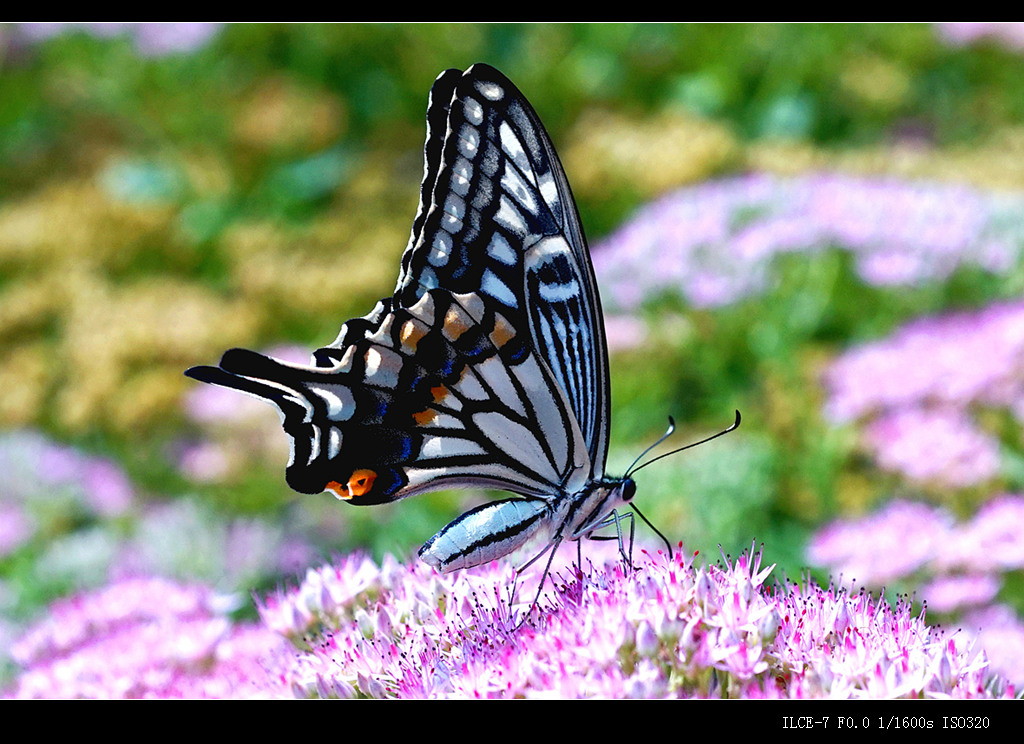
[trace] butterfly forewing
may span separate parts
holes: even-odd
[[[456,82],[448,107],[447,128],[436,179],[432,177],[431,153],[438,147],[428,139],[424,186],[433,179],[434,187],[422,230],[413,239],[402,263],[408,267],[395,293],[395,304],[406,304],[436,285],[457,292],[478,290],[504,306],[517,325],[530,328],[536,349],[564,391],[582,432],[596,476],[601,474],[607,451],[608,407],[607,360],[603,321],[589,253],[566,177],[548,137],[532,107],[504,75],[484,65],[475,65]],[[452,76],[442,73],[432,95],[432,110],[451,87]]]
[[[335,342],[315,351],[311,365],[286,364],[247,350],[230,350],[217,367],[196,367],[187,373],[198,379],[244,391],[277,405],[294,446],[286,477],[292,488],[309,494],[327,489],[354,503],[378,503],[437,488],[471,484],[495,487],[551,502],[602,477],[607,446],[608,410],[607,359],[597,291],[586,243],[564,173],[540,121],[518,90],[495,69],[477,64],[464,73],[450,69],[436,79],[428,106],[424,169],[419,204],[393,297],[383,298],[369,315],[345,322]]]

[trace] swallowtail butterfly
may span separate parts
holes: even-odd
[[[199,366],[185,372],[192,378],[250,394],[276,405],[293,446],[285,477],[294,490],[309,494],[325,491],[353,504],[378,504],[440,488],[475,486],[499,488],[519,495],[473,508],[443,528],[419,550],[423,561],[446,572],[504,557],[537,537],[553,548],[619,520],[614,510],[630,503],[636,491],[634,479],[605,476],[609,423],[608,361],[601,306],[588,248],[564,170],[536,113],[518,89],[496,69],[478,63],[465,71],[451,69],[439,74],[431,90],[426,117],[425,169],[417,211],[393,296],[380,300],[370,314],[344,323],[335,342],[314,352],[309,365],[290,364],[244,349],[227,350],[217,367]]]

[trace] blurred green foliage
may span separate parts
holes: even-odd
[[[930,25],[756,24],[231,24],[204,46],[185,54],[141,58],[127,38],[100,39],[81,32],[28,44],[4,27],[0,89],[0,383],[12,391],[0,407],[2,425],[39,427],[64,440],[117,457],[141,486],[164,497],[195,490],[226,513],[277,513],[298,508],[282,477],[283,462],[259,462],[230,483],[200,488],[181,477],[167,453],[191,429],[179,407],[189,385],[180,372],[235,345],[259,348],[286,340],[310,348],[330,341],[345,318],[366,313],[393,285],[418,193],[426,95],[438,71],[484,61],[501,69],[525,91],[568,163],[598,162],[576,192],[592,243],[661,189],[766,162],[782,141],[815,164],[904,141],[941,156],[1015,132],[1024,120],[1024,78],[1019,54],[993,43],[952,47]],[[791,576],[799,571],[806,530],[846,508],[863,508],[889,487],[852,456],[848,433],[824,425],[815,379],[829,353],[855,341],[876,337],[910,317],[955,306],[971,306],[1021,290],[1019,279],[959,274],[949,284],[885,292],[862,285],[839,253],[787,262],[772,293],[716,312],[695,311],[670,298],[652,305],[652,343],[613,359],[613,462],[623,467],[674,415],[693,438],[728,424],[736,407],[745,415],[741,432],[643,472],[642,499],[661,530],[715,558],[717,544],[734,553],[755,540],[769,540]],[[379,509],[349,509],[326,497],[308,497],[306,525],[333,547],[407,552],[466,505],[462,496],[446,493]],[[666,169],[683,162],[672,182],[650,182],[651,172],[609,178],[588,137],[612,120],[623,134],[630,126],[695,127],[702,145],[665,158]],[[971,179],[1005,176],[1000,161],[983,160]],[[17,557],[4,568],[8,578],[20,573]]]

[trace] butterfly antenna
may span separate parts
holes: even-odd
[[[736,417],[734,423],[727,428],[717,433],[699,441],[689,444],[658,456],[634,468],[636,461],[627,472],[626,477],[659,460],[687,449],[703,444],[730,432],[738,428],[741,422],[741,417],[740,412],[736,409]],[[646,450],[644,454],[666,438],[667,434]],[[674,428],[674,423],[670,416],[670,427],[669,434]]]
[[[675,429],[675,423],[673,417],[669,415],[669,426],[665,433],[655,442],[640,453],[640,455],[635,459],[626,472],[626,478],[633,471],[633,467],[647,454],[659,445],[674,433]]]

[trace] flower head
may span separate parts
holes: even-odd
[[[612,550],[581,571],[561,557],[534,609],[530,605],[537,576],[510,590],[517,578],[505,564],[494,564],[443,576],[421,565],[405,566],[392,562],[374,573],[363,558],[344,560],[338,571],[358,576],[339,603],[326,600],[322,571],[309,574],[307,584],[277,595],[260,612],[296,641],[300,649],[283,675],[292,690],[301,696],[437,697],[860,697],[999,696],[1013,690],[989,675],[984,659],[969,651],[962,639],[948,639],[915,615],[909,602],[888,603],[862,592],[805,585],[770,586],[765,583],[772,570],[756,552],[701,568],[682,555],[643,554],[630,572]]]
[[[280,642],[270,630],[252,624],[232,624],[226,614],[237,602],[202,586],[148,577],[120,581],[94,593],[75,596],[52,605],[48,617],[36,624],[12,647],[13,657],[24,668],[8,696],[25,698],[224,697],[263,697],[280,693],[262,660],[271,659]]]

